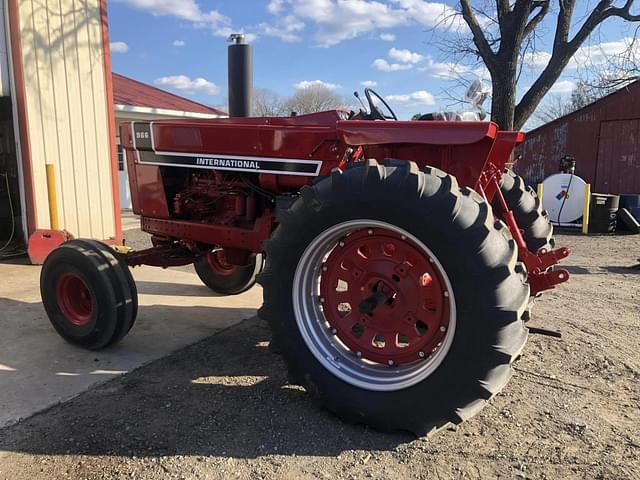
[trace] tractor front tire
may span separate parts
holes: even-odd
[[[511,363],[520,354],[529,333],[521,319],[529,294],[523,267],[517,263],[517,248],[505,225],[494,221],[490,206],[471,189],[459,189],[455,178],[435,169],[419,170],[415,163],[388,159],[382,166],[372,159],[342,171],[337,169],[311,187],[304,187],[299,198],[289,209],[278,212],[279,227],[265,244],[267,259],[265,270],[258,278],[264,289],[264,303],[258,315],[269,322],[275,342],[285,359],[291,382],[302,385],[318,403],[348,422],[363,423],[384,431],[407,430],[421,436],[468,419],[505,386],[512,374]]]
[[[63,244],[48,256],[41,271],[40,284],[43,305],[54,328],[64,339],[76,345],[92,350],[98,350],[115,344],[127,334],[135,321],[137,310],[137,292],[129,271],[109,247],[99,242],[88,240],[73,240]]]
[[[194,265],[195,271],[205,286],[206,286],[214,292],[221,295],[235,295],[243,293],[253,287],[256,282],[256,278],[262,267],[263,263],[261,254],[253,255],[250,259],[248,264],[244,266],[238,266],[227,263],[222,249],[209,253],[198,260]]]

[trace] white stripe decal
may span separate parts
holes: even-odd
[[[157,156],[192,158],[197,158],[213,162],[218,160],[253,161],[263,163],[283,164],[308,165],[315,167],[315,170],[311,172],[301,172],[282,170],[274,170],[267,168],[238,168],[231,166],[218,166],[202,164],[179,164],[162,162],[160,158],[158,161],[143,161],[139,158],[138,163],[149,165],[168,166],[190,168],[213,169],[262,173],[271,173],[285,175],[312,176],[318,176],[322,165],[322,161],[298,159],[249,156],[224,155],[174,152],[157,152],[152,152]]]
[[[266,173],[279,175],[296,176],[318,176],[320,170],[321,162],[318,163],[315,173],[296,172],[261,169],[257,170],[228,167],[213,167],[194,165],[180,165],[158,162],[146,162],[140,162],[144,165],[148,165],[184,168],[205,169],[215,169],[227,171],[236,171],[248,173]]]

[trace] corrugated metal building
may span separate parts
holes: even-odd
[[[0,58],[2,107],[0,120],[3,151],[0,160],[0,172],[5,170],[13,199],[11,206],[19,228],[18,236],[25,238],[37,230],[51,228],[45,164],[55,165],[60,229],[66,230],[76,237],[89,237],[119,242],[122,238],[120,221],[111,70],[105,0],[1,0],[3,19],[0,29]]]
[[[592,185],[592,191],[602,193],[640,193],[640,80],[607,96],[577,111],[553,121],[527,133],[526,140],[519,150],[522,156],[514,168],[530,185],[535,185],[548,176],[558,172],[559,159],[566,155],[575,156],[577,163],[576,174]]]

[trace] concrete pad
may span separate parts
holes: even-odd
[[[122,227],[123,231],[135,230],[140,228],[140,216],[136,215],[130,210],[122,210],[121,215]]]
[[[202,339],[254,315],[262,300],[262,292],[259,286],[241,295],[229,297],[216,296],[201,284],[197,276],[187,272],[149,267],[140,267],[133,270],[139,291],[139,313],[135,326],[121,343],[106,351],[90,352],[69,344],[59,337],[50,324],[40,300],[39,283],[40,267],[28,265],[0,264],[0,428],[68,399],[96,385]]]

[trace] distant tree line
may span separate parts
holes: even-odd
[[[343,108],[348,109],[350,104],[348,100],[327,87],[323,85],[310,85],[303,88],[299,88],[290,97],[284,97],[268,89],[255,89],[253,99],[253,116],[289,116],[294,112],[299,115]]]

